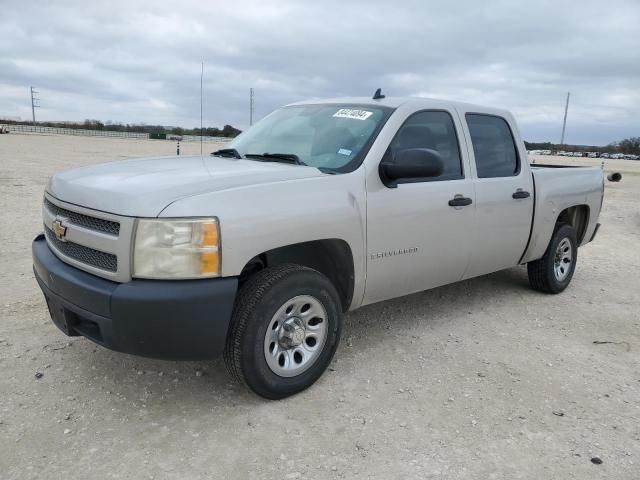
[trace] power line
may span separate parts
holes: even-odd
[[[32,119],[33,124],[35,125],[36,121],[35,114],[35,108],[40,108],[40,104],[35,103],[41,100],[35,96],[38,92],[35,90],[33,86],[30,87],[31,97]]]
[[[568,108],[570,96],[570,92],[567,93],[563,123],[561,138],[561,143],[559,144],[564,145],[565,134]]]

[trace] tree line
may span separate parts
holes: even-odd
[[[549,142],[524,142],[527,150],[549,150],[556,151],[561,150],[565,151],[588,152],[613,153],[618,153],[640,155],[640,137],[633,137],[618,141],[613,142],[605,146],[589,146],[579,145],[557,144]]]
[[[39,126],[76,129],[99,130],[123,132],[144,133],[152,135],[164,134],[183,135],[201,135],[200,128],[167,127],[159,125],[113,123],[108,121],[104,123],[98,120],[87,119],[83,122],[35,122]],[[609,153],[619,153],[640,155],[640,137],[632,137],[608,144],[607,146],[593,146],[558,144],[547,142],[524,142],[527,150],[555,150]],[[214,127],[206,127],[202,129],[202,135],[218,137],[235,137],[243,131],[230,125],[225,125],[222,129]],[[10,124],[22,124],[31,125],[32,122],[4,120],[1,123]]]
[[[155,134],[192,135],[201,135],[200,128],[167,127],[159,125],[133,124],[126,124],[107,122],[104,123],[98,120],[88,119],[83,122],[35,122],[37,126],[74,129],[98,130],[124,132]],[[206,127],[202,129],[202,135],[220,137],[234,137],[240,134],[241,130],[229,125],[225,125],[222,129],[214,127]],[[2,123],[9,124],[33,125],[33,122],[2,120]]]

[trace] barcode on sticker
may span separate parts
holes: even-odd
[[[348,118],[361,120],[365,120],[371,116],[374,112],[364,110],[352,109],[339,109],[332,117],[344,118]]]

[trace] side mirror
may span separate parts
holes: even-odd
[[[379,171],[381,179],[386,186],[392,188],[397,187],[398,180],[421,178],[436,177],[442,174],[443,170],[443,162],[439,153],[435,150],[423,148],[402,149],[397,153],[392,161],[387,161],[383,160],[380,164]]]

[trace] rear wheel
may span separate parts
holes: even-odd
[[[319,272],[299,265],[282,265],[263,270],[255,274],[240,290],[234,311],[225,351],[225,361],[232,376],[248,385],[257,394],[270,399],[284,398],[307,388],[319,378],[329,364],[337,348],[342,326],[342,316],[339,296],[331,282]]]
[[[532,288],[547,293],[561,293],[569,284],[573,276],[576,266],[578,249],[575,229],[570,225],[565,224],[557,228],[544,255],[541,259],[531,262],[527,264],[529,281]]]

